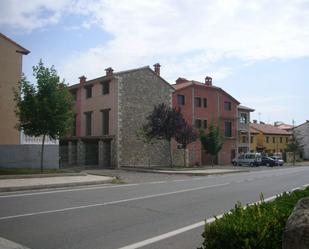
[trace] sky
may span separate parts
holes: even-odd
[[[32,52],[23,58],[23,72],[32,81],[32,68],[41,58],[46,66],[54,65],[60,75],[69,85],[78,83],[78,77],[84,75],[89,79],[105,75],[104,68],[111,67],[117,71],[152,65],[158,62],[161,64],[161,76],[172,84],[180,77],[203,82],[206,76],[212,76],[214,85],[222,88],[244,105],[255,109],[250,118],[269,123],[280,121],[291,124],[294,119],[295,126],[309,120],[309,46],[309,0],[303,0],[151,0],[29,0],[25,1],[15,0],[0,0],[0,31]]]

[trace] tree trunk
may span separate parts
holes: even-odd
[[[170,166],[172,169],[173,165],[173,156],[172,153],[173,155],[172,150],[172,145],[171,141],[169,141],[170,153]]]
[[[296,152],[294,150],[293,152],[293,166],[295,166],[296,156]]]
[[[186,167],[186,148],[182,149],[184,150],[184,167]]]
[[[211,161],[212,169],[214,166],[214,157],[215,156],[211,155]]]
[[[43,163],[44,149],[45,138],[45,134],[44,133],[43,137],[41,151],[41,163],[40,167],[41,169],[41,173],[43,173]]]

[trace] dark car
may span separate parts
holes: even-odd
[[[275,162],[276,160],[279,166],[283,166],[284,162],[280,157],[276,156],[271,156],[271,158],[275,160]]]
[[[271,166],[271,167],[273,166],[277,166],[279,165],[278,161],[277,161],[274,159],[270,157],[262,157],[262,161],[261,163],[262,165]]]

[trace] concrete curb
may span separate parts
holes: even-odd
[[[248,170],[237,170],[233,171],[217,172],[212,173],[210,172],[196,172],[196,173],[189,170],[186,172],[181,171],[181,172],[174,170],[176,171],[160,170],[149,169],[141,168],[125,167],[121,167],[121,169],[128,171],[139,172],[150,173],[154,173],[176,175],[180,175],[199,176],[218,175],[229,174],[234,173],[251,172]]]
[[[82,173],[60,173],[42,174],[30,174],[12,175],[0,175],[0,179],[13,179],[30,178],[40,178],[53,177],[70,176],[85,176],[88,174],[80,172]]]
[[[24,246],[16,243],[12,241],[4,239],[5,238],[0,237],[0,248],[3,249],[31,249],[29,248]]]
[[[44,189],[57,188],[68,187],[83,186],[96,185],[110,183],[116,178],[112,177],[114,178],[111,177],[111,179],[105,180],[95,181],[91,181],[68,183],[51,184],[37,185],[29,186],[9,187],[2,187],[0,188],[0,192],[11,192],[18,191],[33,190]]]

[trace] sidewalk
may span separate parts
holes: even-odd
[[[44,189],[49,188],[68,187],[86,185],[94,185],[99,184],[110,183],[114,178],[114,177],[94,175],[90,175],[84,174],[86,175],[72,176],[63,176],[45,177],[27,178],[5,179],[0,179],[0,192],[4,192],[15,191],[25,190]]]

